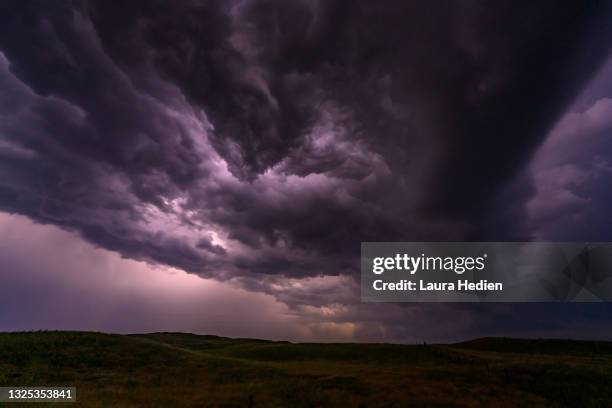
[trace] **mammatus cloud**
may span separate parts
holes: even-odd
[[[514,227],[514,216],[537,216],[541,201],[526,202],[543,184],[522,184],[523,195],[509,203],[499,194],[524,166],[564,108],[605,57],[608,49],[610,9],[605,3],[562,5],[544,0],[515,9],[512,2],[435,3],[315,1],[133,2],[120,8],[108,2],[18,3],[0,5],[0,172],[0,209],[77,232],[90,242],[133,259],[164,264],[218,280],[239,279],[247,287],[272,293],[299,308],[318,303],[328,282],[355,274],[360,241],[407,240],[512,239],[525,232]],[[309,281],[309,291],[285,290],[293,279]],[[569,180],[581,175],[562,168]]]

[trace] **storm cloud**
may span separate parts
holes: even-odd
[[[89,242],[132,259],[167,265],[219,280],[242,279],[247,287],[284,296],[279,280],[355,275],[360,241],[427,240],[508,240],[534,236],[540,221],[520,223],[538,211],[538,178],[526,177],[516,189],[514,184],[551,128],[609,54],[611,13],[609,2],[563,3],[548,1],[526,2],[516,8],[516,2],[284,1],[237,1],[131,2],[123,4],[102,1],[2,2],[0,13],[0,210],[77,232]],[[286,299],[289,304],[317,304],[315,288],[303,299]]]

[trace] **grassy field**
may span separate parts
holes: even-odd
[[[453,345],[323,344],[298,344],[173,333],[162,333],[139,335],[115,335],[85,332],[0,333],[0,386],[77,386],[79,406],[106,407],[248,407],[250,398],[253,407],[515,407],[612,407],[612,343],[544,340],[481,339]]]

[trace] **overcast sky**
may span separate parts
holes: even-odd
[[[611,241],[612,115],[611,3],[598,1],[560,4],[553,1],[517,2],[238,0],[234,1],[135,1],[120,6],[106,1],[1,2],[0,13],[0,330],[55,328],[129,332],[171,330],[235,336],[318,341],[453,341],[482,335],[595,338],[612,338],[612,307],[605,304],[494,304],[478,305],[360,304],[358,282],[360,241],[510,240]]]

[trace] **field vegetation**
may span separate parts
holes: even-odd
[[[176,333],[121,335],[86,332],[49,332],[0,333],[0,386],[77,386],[77,406],[98,407],[307,407],[550,407],[612,407],[612,343],[550,340],[479,339],[454,345],[330,344],[299,344]]]

